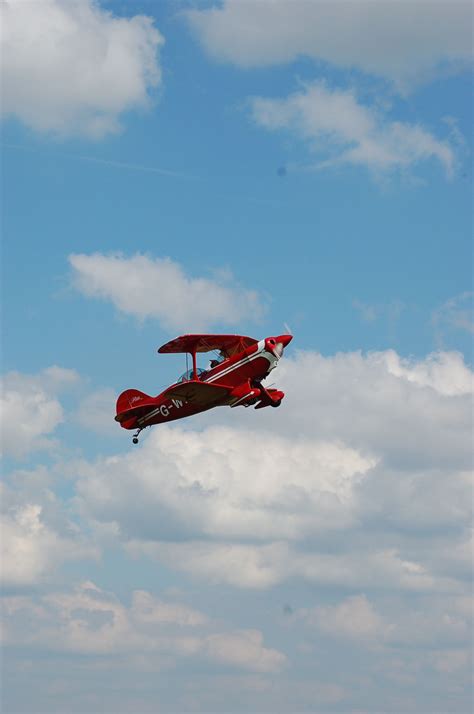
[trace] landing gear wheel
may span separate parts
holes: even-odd
[[[138,444],[139,442],[139,441],[137,437],[133,437],[132,441],[134,445],[135,444]]]
[[[282,401],[281,399],[277,401],[273,401],[271,404],[272,407],[276,408],[280,406]]]

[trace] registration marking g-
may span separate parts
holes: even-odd
[[[172,399],[172,403],[167,406],[164,404],[159,407],[159,411],[162,416],[166,418],[167,417],[168,417],[173,406],[177,408],[178,409],[183,405],[182,401],[178,400]]]
[[[170,415],[170,411],[174,406],[177,410],[183,406],[183,401],[176,399],[172,399],[168,406],[164,404],[158,407],[139,420],[137,424],[141,424],[151,419],[159,414],[165,418],[166,418]]]

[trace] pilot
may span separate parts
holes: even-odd
[[[216,359],[211,359],[210,362],[210,369],[212,369],[218,366],[225,359],[225,355],[223,351],[219,351],[219,357]]]

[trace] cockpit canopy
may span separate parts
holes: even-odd
[[[181,375],[177,381],[177,383],[180,383],[192,380],[194,377],[194,373],[192,369],[190,369]],[[197,375],[199,379],[206,373],[206,370],[201,368],[197,368]]]

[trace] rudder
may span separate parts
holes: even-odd
[[[138,390],[134,389],[128,389],[121,393],[117,399],[116,408],[116,413],[118,414],[143,405],[150,402],[153,398]]]

